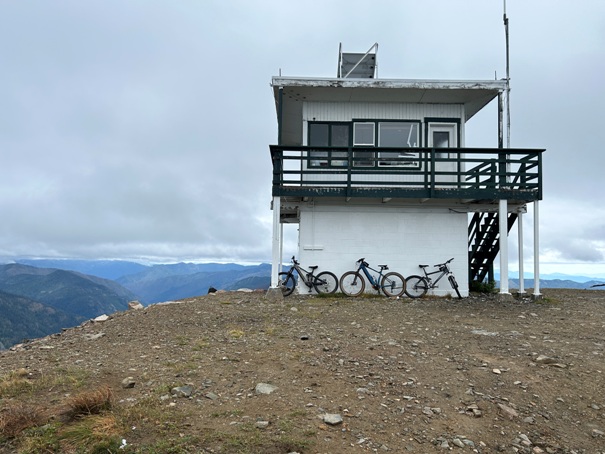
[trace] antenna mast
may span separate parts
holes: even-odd
[[[507,140],[506,147],[510,149],[510,77],[509,54],[509,37],[508,18],[506,12],[506,0],[503,0],[504,6],[503,19],[505,31],[505,38],[506,60],[506,104],[507,126]]]

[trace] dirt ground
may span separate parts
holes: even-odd
[[[116,407],[132,407],[144,402],[153,402],[149,418],[141,418],[122,435],[130,449],[140,449],[164,436],[184,440],[180,452],[336,453],[357,452],[431,453],[451,450],[460,452],[605,453],[605,291],[543,289],[544,298],[535,302],[528,298],[504,300],[493,295],[473,296],[462,300],[441,298],[402,299],[291,296],[278,303],[264,298],[264,293],[221,293],[114,314],[108,321],[90,323],[0,353],[0,377],[24,367],[33,380],[56,369],[87,371],[87,388],[107,383],[114,391]],[[63,398],[66,389],[50,389],[41,397],[49,409]],[[256,385],[263,383],[277,388],[263,395]],[[124,389],[123,380],[130,376],[135,387]],[[160,414],[151,416],[152,408],[161,408]]]

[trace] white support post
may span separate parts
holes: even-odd
[[[273,197],[272,207],[273,211],[273,222],[272,253],[271,283],[272,288],[278,288],[278,275],[280,271],[281,265],[282,237],[282,229],[280,221],[280,197]]]
[[[519,294],[521,295],[525,294],[524,281],[524,266],[523,262],[524,258],[523,253],[523,244],[524,240],[523,235],[523,213],[519,211],[518,216],[518,249],[519,271]]]
[[[537,199],[534,203],[534,294],[535,298],[540,296],[540,284],[539,261],[539,202]]]
[[[499,240],[500,262],[500,294],[509,294],[508,271],[508,218],[507,199],[499,200]]]

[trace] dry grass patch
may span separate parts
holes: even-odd
[[[6,438],[10,439],[14,438],[25,430],[39,425],[44,422],[44,417],[38,408],[19,402],[10,403],[0,411],[0,435]]]
[[[243,329],[238,327],[239,328],[234,328],[229,330],[229,335],[230,337],[238,339],[244,336],[245,333]]]
[[[15,397],[31,391],[33,387],[32,383],[29,379],[29,374],[27,370],[23,369],[18,369],[20,370],[13,371],[0,378],[0,398],[11,397]]]
[[[111,408],[113,396],[112,390],[107,386],[102,386],[94,390],[85,391],[68,398],[66,404],[67,408],[66,415],[73,419],[79,416],[95,415]]]

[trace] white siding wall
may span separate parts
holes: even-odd
[[[303,105],[303,121],[351,121],[355,119],[381,119],[422,120],[426,117],[451,118],[463,118],[463,105],[445,104],[414,104],[384,103],[308,102]]]
[[[318,272],[326,270],[334,272],[339,278],[344,272],[355,269],[355,262],[364,256],[374,269],[381,264],[388,264],[391,271],[397,271],[405,277],[414,274],[422,275],[419,264],[435,265],[454,257],[452,270],[456,276],[463,296],[468,295],[467,214],[453,212],[446,208],[394,207],[383,204],[377,205],[324,205],[317,203],[300,207],[299,256],[302,266],[319,265]],[[444,296],[452,290],[447,280],[441,280],[435,294]],[[308,290],[303,285],[301,290],[304,294]]]

